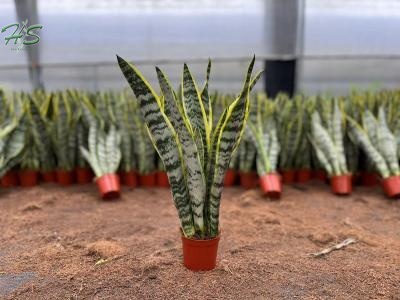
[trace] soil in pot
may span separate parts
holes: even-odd
[[[235,170],[233,169],[228,169],[226,172],[224,179],[224,186],[227,187],[234,186],[236,182],[237,174]]]
[[[295,171],[293,170],[283,170],[281,171],[282,179],[283,184],[292,184],[295,180]]]
[[[139,177],[139,185],[145,187],[155,187],[156,185],[156,173],[149,173],[151,174],[141,175]]]
[[[245,172],[241,173],[240,174],[240,183],[243,188],[247,189],[251,189],[256,187],[258,183],[258,174],[255,172]]]
[[[392,176],[382,180],[382,186],[387,197],[392,198],[400,198],[400,176]]]
[[[75,173],[76,181],[78,184],[87,184],[92,182],[93,180],[94,175],[92,170],[89,168],[84,168],[78,167],[75,169]]]
[[[277,173],[269,173],[271,174],[266,174],[260,177],[260,180],[259,178],[261,188],[266,196],[275,199],[279,199],[281,195],[282,187],[281,180],[281,176]]]
[[[57,182],[61,185],[67,186],[68,185],[72,185],[74,182],[74,172],[72,171],[61,170],[57,170],[56,172]]]
[[[115,199],[120,197],[120,180],[118,175],[116,174],[106,174],[96,179],[96,183],[97,185],[102,198],[108,200]]]
[[[19,182],[18,181],[18,172],[14,170],[9,170],[1,179],[1,186],[5,188],[13,187],[18,186]]]
[[[138,177],[136,172],[134,171],[129,171],[127,172],[125,171],[120,173],[121,174],[121,178],[122,184],[128,186],[132,188],[134,188],[138,186]]]
[[[166,188],[170,186],[169,183],[167,172],[163,171],[158,171],[157,174],[157,185],[158,187],[162,187]]]
[[[187,238],[182,235],[183,261],[186,268],[193,271],[206,271],[214,269],[216,266],[217,255],[220,236],[212,239],[206,240],[196,240]]]
[[[332,176],[330,179],[331,188],[332,192],[338,195],[347,195],[351,194],[352,190],[352,175],[346,174],[347,175]]]
[[[19,178],[20,185],[23,187],[32,187],[37,185],[39,176],[38,177],[38,172],[34,170],[20,170],[18,174]]]

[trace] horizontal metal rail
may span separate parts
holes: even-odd
[[[355,55],[340,54],[336,55],[305,55],[301,56],[291,55],[276,55],[257,56],[257,60],[290,60],[294,59],[307,60],[400,60],[400,54],[370,55]],[[96,62],[68,63],[45,63],[41,64],[41,68],[90,68],[115,66],[117,62],[107,61],[98,61]],[[143,59],[134,60],[135,65],[156,65],[179,64],[183,62],[192,63],[206,63],[209,58],[201,58],[171,59],[168,58],[164,59],[149,59],[141,60]],[[243,62],[249,61],[249,57],[218,57],[211,60],[216,63]],[[0,70],[9,70],[24,69],[28,68],[28,65],[24,64],[11,64],[7,65],[0,65]]]

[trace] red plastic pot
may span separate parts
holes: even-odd
[[[1,186],[5,188],[18,186],[18,172],[14,170],[9,170],[1,179]]]
[[[108,200],[119,198],[120,194],[120,180],[118,175],[116,174],[106,174],[96,179],[96,183],[97,185],[102,198],[105,199],[110,199]]]
[[[392,176],[382,180],[382,186],[386,195],[387,196],[391,198],[400,198],[400,176]]]
[[[57,181],[56,176],[56,175],[55,171],[47,171],[45,172],[41,172],[41,176],[42,180],[46,183],[55,182]]]
[[[332,192],[338,195],[347,195],[351,193],[352,191],[352,176],[348,174],[348,175],[333,176],[330,180],[331,188]]]
[[[76,181],[78,184],[87,184],[92,182],[93,178],[94,175],[92,170],[89,168],[84,168],[78,167],[75,169],[75,173]]]
[[[258,176],[256,172],[248,172],[244,173],[240,173],[240,183],[243,188],[247,189],[251,189],[256,187],[258,183]]]
[[[326,171],[322,170],[314,170],[313,173],[313,178],[320,181],[325,182],[326,182],[327,178],[327,174]]]
[[[277,173],[272,173],[261,176],[259,180],[260,181],[260,185],[265,195],[271,198],[278,199],[280,198],[282,189],[281,178],[281,176]]]
[[[218,236],[215,238],[207,240],[196,240],[187,238],[182,235],[183,261],[186,268],[193,271],[206,271],[214,269],[216,266],[216,261],[217,257],[218,247],[220,236]]]
[[[37,185],[38,183],[38,172],[34,170],[20,170],[18,174],[20,185],[23,187],[32,187]]]
[[[156,173],[153,173],[145,175],[140,175],[139,178],[139,182],[140,186],[147,187],[152,187],[156,186]]]
[[[312,173],[310,169],[300,169],[296,171],[295,176],[295,181],[298,183],[305,183],[311,180],[312,176]]]
[[[237,176],[236,171],[232,169],[228,169],[225,174],[224,181],[224,186],[228,187],[230,186],[234,186],[236,182],[236,178]]]
[[[157,186],[162,187],[169,187],[169,182],[167,172],[163,171],[158,171],[157,174]]]
[[[133,171],[128,171],[130,172],[121,172],[121,176],[122,184],[133,188],[138,186],[138,184],[137,173]]]
[[[73,171],[57,170],[56,173],[57,181],[59,184],[67,186],[68,185],[72,185],[74,182],[74,173]]]
[[[294,182],[295,178],[295,171],[293,170],[283,170],[281,171],[282,177],[282,182],[285,184],[292,184]]]
[[[378,185],[378,183],[379,183],[377,174],[373,172],[368,172],[366,171],[361,173],[361,181],[363,186],[367,186],[369,187]]]

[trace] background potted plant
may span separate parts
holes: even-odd
[[[25,100],[26,109],[25,110],[27,117],[29,126],[28,130],[32,137],[31,141],[35,148],[41,176],[44,182],[56,182],[55,167],[55,159],[51,137],[51,134],[49,126],[49,121],[46,116],[48,114],[50,97],[46,97],[44,93],[40,91],[36,91],[32,97],[27,97]]]
[[[167,171],[173,197],[180,219],[181,223],[184,263],[186,267],[192,270],[209,270],[215,268],[219,236],[219,210],[224,178],[233,151],[237,147],[243,132],[249,109],[249,92],[259,77],[259,75],[251,82],[251,75],[254,63],[254,58],[250,64],[243,89],[235,101],[225,109],[220,118],[216,127],[212,126],[212,108],[208,91],[208,80],[200,92],[186,64],[184,66],[181,88],[182,98],[177,97],[164,74],[157,67],[157,73],[163,97],[158,96],[140,72],[134,66],[117,56],[121,70],[131,87],[139,102],[139,107],[155,147],[163,161]],[[207,80],[209,77],[211,62],[207,69]]]
[[[282,182],[285,184],[290,184],[295,181],[296,169],[295,161],[296,159],[296,154],[299,148],[302,136],[302,122],[303,118],[296,107],[295,103],[285,94],[278,94],[276,98],[276,106],[279,107],[279,111],[276,116],[277,118],[277,126],[279,142],[281,146],[279,161],[279,168],[282,175]]]
[[[257,107],[256,123],[249,121],[247,124],[249,131],[257,150],[257,170],[261,187],[263,191],[268,197],[275,198],[280,198],[282,188],[281,185],[281,177],[277,171],[277,166],[280,147],[277,134],[276,123],[274,116],[274,106],[272,102],[265,102],[258,98]]]
[[[311,127],[311,134],[309,138],[314,148],[317,157],[329,175],[332,192],[339,195],[347,195],[351,193],[352,189],[352,177],[348,170],[344,147],[343,120],[342,113],[336,100],[330,102],[333,107],[332,112],[329,117],[325,117],[325,124],[321,119],[320,114],[317,110],[312,114]]]
[[[136,99],[127,100],[127,93],[123,92],[118,95],[118,101],[115,102],[116,125],[121,135],[121,155],[120,172],[119,172],[122,184],[131,187],[129,188],[134,188],[138,186],[138,178],[136,170],[137,160],[135,148],[140,148],[139,142],[137,139],[137,132],[139,124],[138,118],[137,103]]]
[[[251,189],[256,187],[258,183],[258,176],[256,170],[256,158],[257,150],[248,133],[245,132],[242,140],[240,144],[238,150],[239,154],[239,174],[240,184],[243,188],[247,189]]]
[[[299,123],[301,126],[296,128],[300,129],[297,133],[299,140],[297,146],[297,150],[294,158],[295,178],[295,182],[300,183],[306,183],[311,180],[312,176],[311,159],[310,143],[307,138],[307,134],[310,130],[310,117],[314,109],[315,103],[314,98],[307,98],[301,95],[296,95],[293,100],[295,109],[297,113]]]
[[[396,139],[394,135],[390,130],[388,126],[385,113],[383,107],[380,106],[377,120],[369,110],[366,110],[362,117],[362,126],[352,119],[348,117],[352,132],[355,138],[377,170],[382,179],[382,186],[386,195],[389,197],[394,198],[400,197],[400,176],[399,159]]]
[[[90,117],[90,113],[88,109],[84,109],[90,121],[88,140],[88,148],[80,147],[82,154],[90,165],[96,176],[95,180],[102,198],[105,199],[114,199],[120,197],[120,180],[117,172],[121,159],[121,149],[120,151],[121,138],[120,134],[114,125],[111,125],[106,131],[104,122],[100,118]]]
[[[73,104],[71,100],[72,96],[69,90],[62,92],[54,93],[52,97],[52,121],[51,123],[52,139],[54,150],[56,157],[57,170],[56,171],[57,182],[62,185],[71,185],[74,181],[74,172],[76,156],[76,136],[75,132],[76,126],[72,111],[74,110]]]
[[[2,182],[2,186],[5,187],[13,186],[18,182],[14,175],[10,178],[5,177],[8,172],[15,166],[19,163],[22,157],[21,154],[23,153],[25,145],[25,127],[22,120],[11,120],[3,122],[1,125],[0,132],[0,177]]]

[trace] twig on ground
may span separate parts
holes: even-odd
[[[355,243],[357,241],[353,238],[348,238],[343,241],[331,247],[321,250],[320,252],[313,253],[309,254],[314,257],[321,257],[326,255],[333,251],[342,249],[351,244]]]

